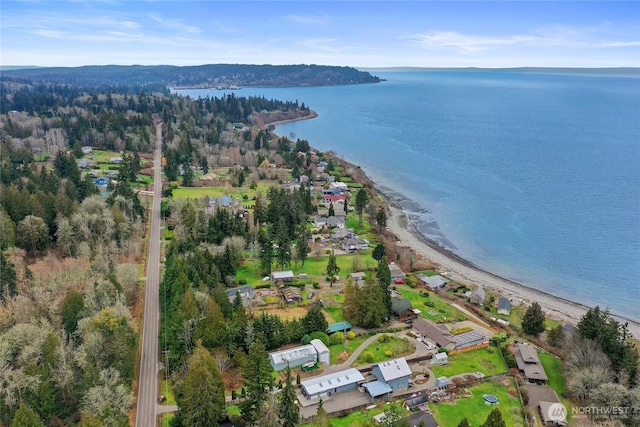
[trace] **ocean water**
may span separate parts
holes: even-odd
[[[403,205],[425,235],[483,269],[543,291],[592,306],[597,304],[617,314],[640,321],[640,92],[640,77],[478,71],[438,72],[395,72],[375,73],[387,81],[371,85],[305,88],[243,88],[236,95],[259,95],[270,98],[303,102],[319,114],[319,118],[279,125],[275,133],[306,139],[320,151],[332,150],[345,159],[360,165],[382,188],[403,194],[410,202]],[[181,90],[192,97],[222,95],[218,90]]]

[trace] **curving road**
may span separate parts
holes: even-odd
[[[158,346],[160,312],[159,299],[160,262],[160,209],[162,182],[161,173],[162,123],[156,123],[156,148],[154,158],[154,183],[148,256],[142,339],[142,345],[138,389],[138,395],[135,427],[151,427],[156,426],[158,387],[159,356]]]

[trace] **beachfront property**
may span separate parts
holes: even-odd
[[[509,299],[502,297],[498,298],[497,311],[498,314],[509,315],[512,307],[510,302]]]
[[[314,220],[314,228],[321,228],[326,227],[344,229],[345,227],[345,217],[335,216],[326,217],[317,216]]]
[[[449,279],[446,278],[440,275],[428,276],[424,274],[419,274],[418,277],[421,280],[422,284],[426,286],[432,290],[436,290],[445,287],[448,282],[449,284]]]
[[[388,265],[391,275],[391,280],[394,281],[403,280],[406,276],[406,274],[394,263],[396,262],[392,262]]]
[[[342,204],[345,202],[346,198],[347,197],[343,194],[339,194],[341,195],[324,195],[323,198],[322,202],[328,205],[332,203],[335,205],[338,204]]]
[[[357,388],[358,385],[364,381],[363,375],[356,368],[349,369],[333,373],[317,377],[310,378],[301,382],[301,393],[310,400],[317,399]]]
[[[356,238],[357,236],[353,230],[352,229],[344,228],[337,228],[332,231],[331,236],[330,236],[332,241],[336,242],[340,242],[342,241]]]
[[[486,294],[485,291],[482,286],[477,286],[479,287],[474,288],[469,297],[470,304],[471,303],[477,305],[483,305]]]
[[[531,345],[523,343],[517,343],[515,346],[514,356],[516,360],[517,366],[520,372],[529,383],[545,383],[548,378],[540,360],[537,351]]]
[[[343,249],[349,253],[354,253],[361,250],[367,250],[369,247],[369,242],[365,239],[357,237],[356,238],[344,240],[341,245]]]

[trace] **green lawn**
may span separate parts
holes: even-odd
[[[548,386],[555,390],[559,397],[566,394],[566,390],[565,379],[563,375],[562,361],[553,355],[548,353],[539,352],[538,354],[548,377]]]
[[[451,376],[466,373],[472,373],[478,371],[484,373],[486,376],[506,372],[508,369],[497,348],[491,347],[485,348],[457,354],[449,356],[450,365],[446,366],[433,366],[432,369],[436,377],[444,376],[451,377]]]
[[[172,386],[171,381],[168,382],[163,379],[161,383],[160,393],[164,395],[166,397],[166,401],[162,404],[167,405],[175,405],[176,403],[174,392]]]
[[[170,423],[174,416],[174,413],[164,413],[166,414],[162,414],[162,427],[170,427]]]
[[[120,157],[123,155],[119,152],[115,151],[93,150],[92,153],[87,154],[82,156],[82,158],[87,159],[93,159],[95,156],[95,161],[101,163],[108,163],[111,158],[116,157]]]
[[[421,293],[425,290],[420,291],[404,286],[397,286],[397,289],[403,297],[409,299],[413,307],[422,311],[422,316],[436,322],[445,322],[466,320],[466,316],[436,294],[429,292],[427,298]],[[433,307],[425,305],[425,302],[429,302],[433,304]]]
[[[388,341],[384,343],[377,341],[370,344],[365,349],[355,361],[354,366],[376,363],[410,354],[415,350],[415,346],[408,340],[388,335]],[[386,353],[391,351],[391,356]]]
[[[342,343],[334,345],[329,346],[330,354],[330,364],[332,365],[344,362],[345,361],[339,361],[338,358],[342,352],[346,349],[349,354],[351,354],[370,336],[364,335],[358,336],[352,340],[347,340],[346,343]]]
[[[515,393],[516,389],[515,383],[510,379],[508,385],[502,385],[492,381],[488,381],[468,389],[472,393],[472,397],[461,397],[452,403],[429,404],[430,407],[438,424],[442,426],[457,426],[462,419],[466,417],[472,426],[478,426],[484,423],[487,417],[493,409],[497,408],[501,411],[503,419],[507,427],[515,427],[524,426],[524,421],[521,416],[521,407],[519,398],[511,394],[509,390]],[[483,394],[492,394],[498,397],[500,403],[494,406],[485,404]]]
[[[381,404],[372,409],[364,409],[360,411],[353,412],[343,417],[337,418],[331,418],[331,425],[334,427],[359,427],[365,425],[372,425],[372,417],[382,413],[388,406]],[[302,425],[299,427],[312,427],[316,424],[311,423]]]

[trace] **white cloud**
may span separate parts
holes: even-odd
[[[290,14],[285,16],[286,19],[293,22],[301,24],[323,24],[328,22],[328,17],[325,15],[300,15]]]
[[[184,23],[180,20],[170,19],[166,19],[154,14],[150,14],[149,17],[163,27],[169,29],[176,30],[192,34],[202,33],[201,29],[195,26],[189,25]]]

